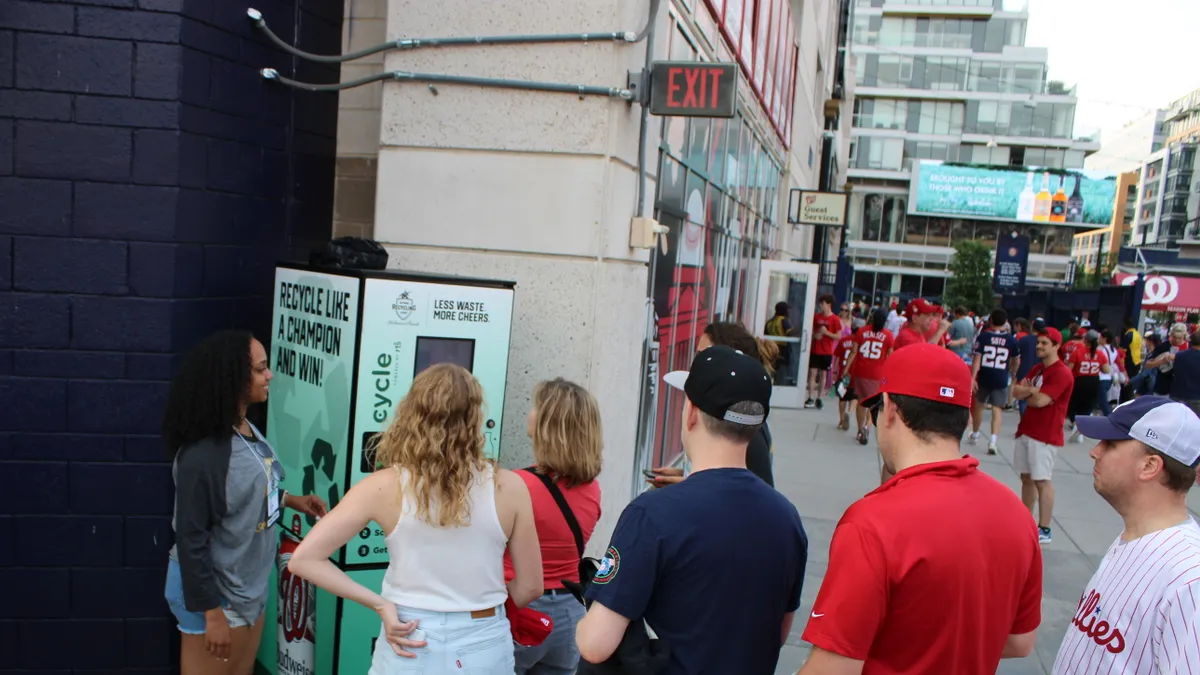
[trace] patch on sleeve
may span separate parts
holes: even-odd
[[[601,560],[595,575],[591,583],[598,584],[604,584],[610,581],[617,573],[619,569],[620,559],[620,553],[615,547],[610,546]]]

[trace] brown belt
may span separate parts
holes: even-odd
[[[488,609],[470,611],[470,615],[472,619],[490,618],[496,616],[496,607],[487,608]]]

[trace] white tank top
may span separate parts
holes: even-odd
[[[390,561],[382,585],[381,596],[397,605],[432,611],[452,612],[481,610],[503,605],[508,595],[503,572],[503,556],[507,546],[507,538],[499,521],[495,503],[495,474],[490,464],[475,477],[468,494],[470,509],[469,524],[459,527],[437,527],[416,517],[416,500],[409,489],[408,470],[401,470],[401,485],[405,487],[400,517],[395,528],[386,538]]]

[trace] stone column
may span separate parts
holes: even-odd
[[[599,400],[604,420],[605,454],[602,478],[605,517],[592,540],[592,549],[603,549],[616,517],[630,498],[648,281],[647,252],[629,248],[630,220],[635,214],[640,106],[617,99],[451,85],[388,82],[383,91],[375,237],[389,246],[395,268],[515,280],[517,287],[501,461],[507,466],[526,466],[532,459],[524,423],[536,381],[562,376],[586,386]],[[648,19],[645,0],[438,0],[389,0],[387,39],[514,34],[640,31]],[[393,52],[386,58],[386,69],[620,87],[626,86],[628,71],[642,68],[646,44],[601,43],[454,47]],[[660,118],[650,118],[646,214],[652,213]],[[658,54],[666,54],[660,34]]]

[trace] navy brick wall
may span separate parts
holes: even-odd
[[[177,668],[177,636],[162,594],[173,494],[159,433],[161,407],[180,354],[212,330],[237,325],[266,336],[272,264],[280,259],[304,259],[314,245],[330,237],[337,107],[336,96],[294,92],[261,80],[257,70],[269,66],[305,81],[336,82],[337,68],[296,62],[263,41],[243,14],[246,6],[208,0],[0,0],[0,249],[0,502],[0,573],[5,590],[0,606],[0,672],[76,673],[168,673]],[[342,0],[255,0],[277,32],[313,52],[332,53],[340,49]]]

